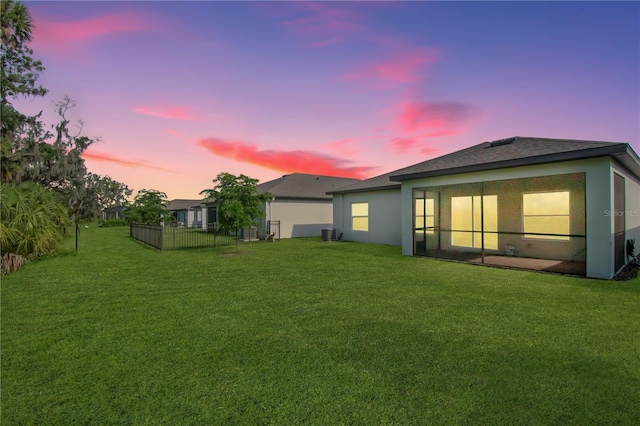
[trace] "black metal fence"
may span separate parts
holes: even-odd
[[[135,239],[163,251],[163,227],[158,225],[136,224],[130,224],[130,236]]]
[[[163,226],[159,225],[133,224],[130,227],[130,236],[133,238],[160,250],[171,250],[185,248],[208,247],[224,246],[235,244],[235,234],[229,232],[218,228],[216,224],[208,224],[206,228],[192,228],[167,225]]]
[[[280,220],[270,220],[268,221],[267,222],[267,239],[272,241],[279,240],[280,240]]]

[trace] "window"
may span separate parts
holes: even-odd
[[[481,248],[482,244],[483,234],[482,229],[484,228],[484,248],[497,250],[498,246],[497,229],[497,195],[485,195],[481,201],[481,196],[464,196],[451,198],[451,244],[454,246],[476,248]],[[484,227],[481,224],[484,215]]]
[[[357,231],[368,231],[368,203],[352,203],[351,206],[352,226],[352,230]]]
[[[540,239],[566,241],[570,240],[570,200],[569,191],[563,191],[561,192],[552,192],[523,194],[523,223],[524,237],[531,239]]]
[[[415,203],[415,230],[420,231],[424,230],[426,234],[434,235],[434,230],[435,219],[434,212],[434,199],[432,198],[424,199],[426,198],[416,198]]]

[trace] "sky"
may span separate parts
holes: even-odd
[[[295,172],[366,179],[486,141],[522,136],[626,142],[640,154],[640,2],[457,2],[414,1],[406,2],[136,1],[87,2],[24,1],[34,21],[32,48],[46,68],[38,81],[50,91],[44,98],[20,99],[13,103],[20,112],[34,114],[42,110],[45,123],[56,123],[55,104],[68,95],[77,105],[67,113],[72,122],[83,120],[82,135],[100,139],[83,154],[88,171],[126,183],[132,190],[151,189],[165,192],[169,199],[201,199],[200,190],[213,187],[213,180],[219,172],[247,175],[264,182]]]

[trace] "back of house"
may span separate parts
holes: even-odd
[[[627,263],[626,242],[635,240],[640,243],[640,159],[627,143],[519,137],[483,143],[332,191],[333,199],[333,224],[346,240],[401,245],[403,254],[413,256],[427,256],[503,266],[542,270],[610,279]]]

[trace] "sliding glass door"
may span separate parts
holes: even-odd
[[[428,250],[439,248],[439,232],[438,228],[439,224],[438,215],[439,211],[438,206],[438,193],[420,190],[414,190],[413,214],[414,240],[414,255],[426,255]]]

